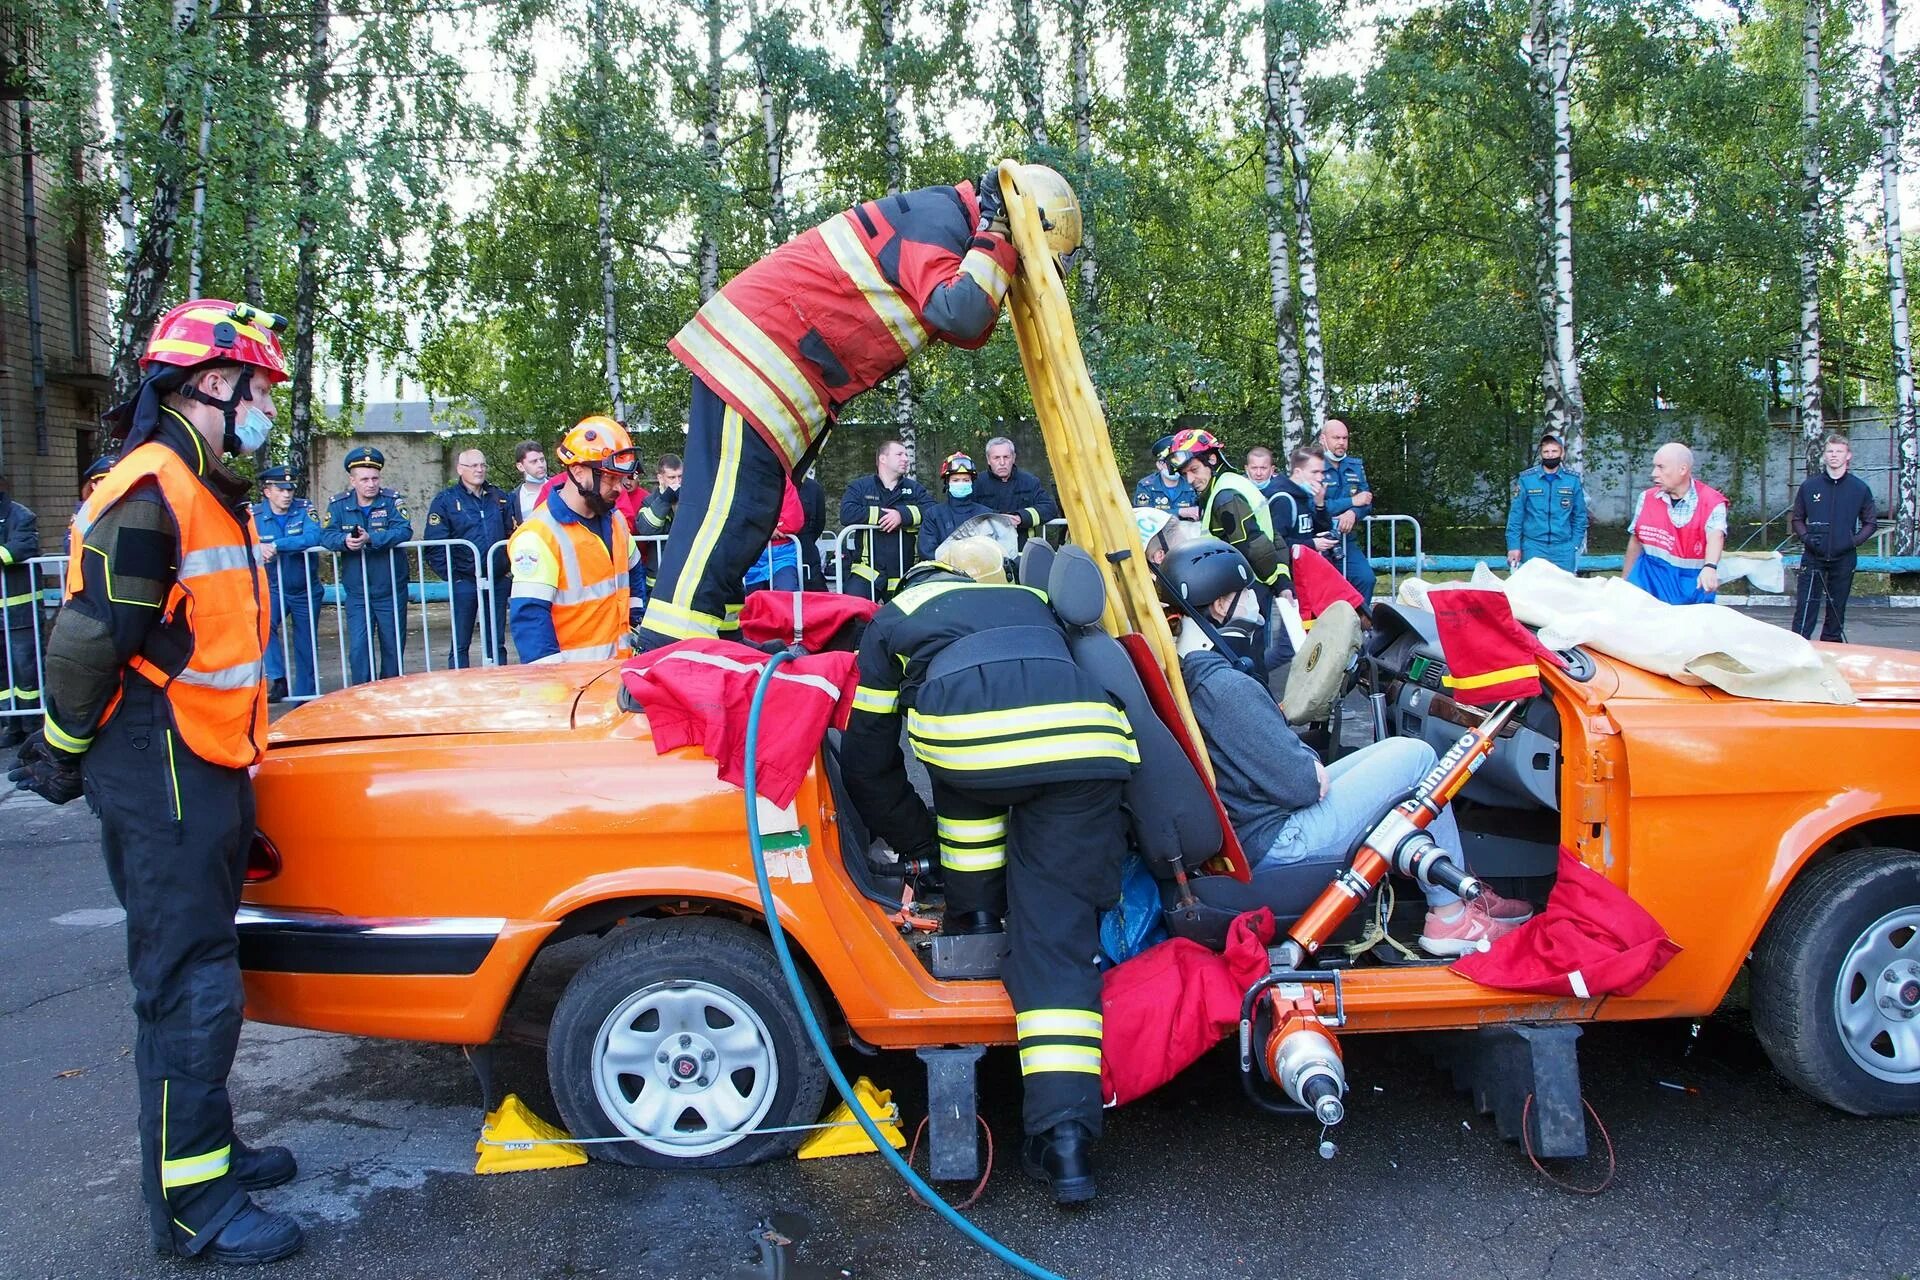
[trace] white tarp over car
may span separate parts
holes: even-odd
[[[1426,592],[1458,586],[1504,590],[1519,621],[1539,629],[1540,640],[1552,648],[1585,647],[1688,684],[1709,685],[1739,696],[1778,701],[1846,705],[1858,700],[1833,658],[1817,651],[1810,642],[1791,632],[1719,604],[1669,605],[1619,578],[1580,578],[1538,558],[1522,565],[1502,580],[1483,562],[1475,568],[1471,583],[1431,584],[1416,578],[1402,583],[1398,599],[1414,607],[1426,608]]]

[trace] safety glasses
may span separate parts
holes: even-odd
[[[622,477],[634,477],[640,473],[641,467],[638,451],[634,449],[624,449],[611,453],[597,464],[601,469]]]

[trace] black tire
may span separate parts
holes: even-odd
[[[1791,886],[1764,931],[1752,957],[1752,1018],[1758,1037],[1776,1068],[1807,1095],[1843,1111],[1866,1117],[1920,1114],[1920,1076],[1905,1083],[1878,1078],[1857,1062],[1836,1018],[1842,967],[1852,949],[1876,923],[1901,910],[1920,912],[1920,853],[1890,848],[1865,848],[1844,852],[1813,868]],[[1910,943],[1914,954],[1920,957],[1920,936]]]
[[[762,1024],[741,1023],[757,1041],[763,1028],[774,1080],[771,1102],[750,1129],[810,1124],[819,1118],[826,1089],[825,1071],[812,1049],[769,940],[757,931],[734,921],[702,917],[684,917],[644,922],[618,932],[570,979],[548,1029],[548,1064],[552,1093],[569,1131],[577,1137],[619,1137],[626,1131],[610,1116],[596,1088],[596,1049],[609,1020],[630,998],[652,989],[683,1006],[693,994],[744,1004]],[[791,1153],[808,1134],[791,1132],[749,1135],[721,1149],[702,1154],[679,1154],[653,1149],[636,1141],[592,1144],[586,1149],[598,1159],[652,1168],[726,1168],[755,1163]],[[666,1077],[647,1078],[637,1073],[619,1073],[614,1084],[630,1104]],[[809,984],[806,996],[818,1014],[820,1002]],[[661,1096],[670,1105],[679,1094]]]

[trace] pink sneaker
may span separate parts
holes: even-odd
[[[1520,924],[1531,918],[1534,912],[1530,904],[1523,900],[1510,899],[1496,893],[1489,888],[1483,888],[1482,894],[1476,901],[1493,920],[1502,923]]]
[[[1465,905],[1460,914],[1452,920],[1444,920],[1437,911],[1430,909],[1426,916],[1422,933],[1418,939],[1419,948],[1432,956],[1456,957],[1489,949],[1492,943],[1517,928],[1520,921],[1494,918],[1480,900]]]

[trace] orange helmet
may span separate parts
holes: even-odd
[[[139,362],[143,373],[151,373],[155,364],[185,368],[214,363],[239,363],[260,371],[271,385],[287,381],[290,375],[278,334],[288,326],[286,318],[244,304],[205,298],[184,302],[165,313],[156,324]]]
[[[1177,472],[1196,456],[1205,461],[1208,454],[1218,455],[1223,451],[1220,443],[1212,433],[1204,429],[1191,428],[1178,431],[1171,437],[1161,455],[1171,471]]]
[[[620,423],[605,415],[592,415],[583,419],[563,435],[556,449],[557,457],[563,466],[586,465],[624,476],[637,475],[640,469],[638,453],[627,430]]]

